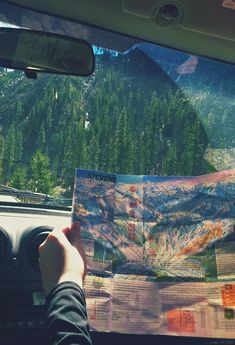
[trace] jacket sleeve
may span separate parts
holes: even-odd
[[[76,283],[70,282],[63,282],[55,287],[48,296],[46,300],[46,343],[49,345],[91,345],[92,343],[90,336],[89,329],[86,307],[85,297],[83,291]]]

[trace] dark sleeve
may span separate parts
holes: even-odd
[[[85,297],[83,291],[76,283],[70,282],[63,282],[57,286],[51,291],[46,300],[46,341],[48,345],[90,345],[92,344],[89,332],[89,328],[86,307]]]

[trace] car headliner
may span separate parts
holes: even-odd
[[[49,14],[79,22],[86,23],[102,28],[125,34],[169,47],[185,51],[190,53],[213,58],[235,64],[235,3],[231,0],[222,0],[218,1],[206,0],[137,0],[45,0],[38,1],[27,0],[4,0],[8,2]],[[157,19],[160,7],[167,4],[175,4],[178,8],[179,18],[167,26],[163,26],[159,24]]]

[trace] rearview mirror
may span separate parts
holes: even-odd
[[[30,73],[41,72],[70,75],[88,76],[94,71],[95,60],[93,50],[89,43],[83,40],[78,39],[47,32],[33,31],[27,29],[7,28],[0,28],[0,66],[6,68],[23,70],[30,75]]]

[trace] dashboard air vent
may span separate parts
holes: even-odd
[[[34,271],[39,273],[40,272],[39,263],[39,246],[44,242],[47,237],[49,233],[49,231],[44,231],[40,233],[39,233],[33,237],[29,243],[28,252],[28,259],[31,266],[34,270]]]

